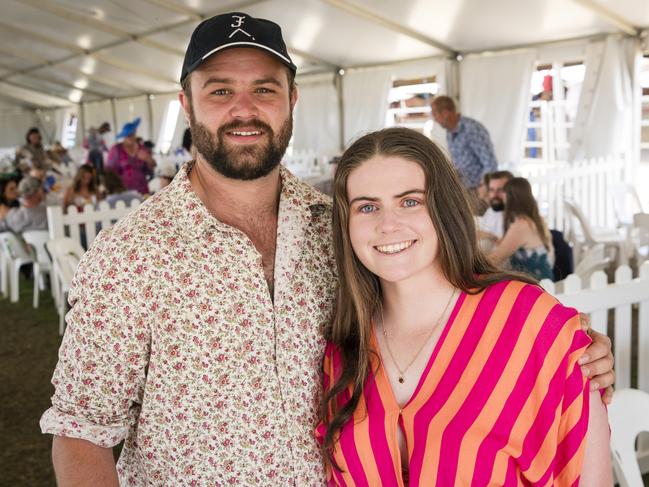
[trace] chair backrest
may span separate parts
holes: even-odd
[[[51,240],[52,239],[68,236],[77,241],[83,246],[90,247],[99,230],[111,227],[115,222],[139,206],[140,202],[134,199],[129,207],[123,202],[117,202],[114,208],[110,207],[108,203],[104,201],[95,206],[89,204],[85,206],[81,212],[74,206],[69,206],[65,215],[61,206],[47,206],[48,227]]]
[[[37,259],[39,263],[49,265],[51,261],[45,248],[45,244],[49,239],[49,234],[48,230],[30,230],[22,233],[23,239],[35,249]]]
[[[635,448],[637,435],[642,432],[649,432],[649,393],[634,389],[624,389],[615,391],[612,403],[609,407],[608,413],[611,430],[611,436],[610,440],[613,460],[613,467],[620,487],[643,487],[643,481],[637,460]]]
[[[581,228],[585,241],[589,246],[595,243],[594,233],[586,217],[579,207],[573,202],[565,200],[564,202],[564,206],[566,213],[569,218],[569,228],[573,229],[574,221],[576,220]]]
[[[592,274],[597,271],[606,269],[611,264],[611,259],[605,255],[605,248],[604,244],[596,244],[584,251],[576,266],[573,273],[581,278],[582,284],[586,288],[588,285]]]
[[[5,257],[10,260],[19,260],[23,263],[31,262],[36,259],[33,251],[29,245],[19,236],[11,232],[2,232],[0,235],[0,251],[2,251]]]
[[[612,197],[614,214],[618,224],[631,224],[634,213],[641,213],[644,211],[643,206],[635,186],[631,184],[622,182],[613,182],[608,184]]]
[[[73,277],[79,262],[85,251],[78,242],[68,237],[63,237],[49,240],[45,245],[51,256],[59,279],[64,283],[70,283]]]

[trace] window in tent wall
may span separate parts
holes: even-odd
[[[640,162],[643,164],[649,164],[649,54],[645,54],[641,60],[640,71],[640,76],[639,80],[642,91],[641,104],[640,142]]]
[[[388,96],[389,105],[386,116],[386,127],[399,126],[411,128],[431,137],[433,126],[433,120],[431,115],[430,104],[433,97],[437,94],[439,87],[433,75],[432,77],[409,80],[395,80]]]
[[[576,115],[582,83],[584,79],[585,67],[583,63],[579,61],[568,63],[558,63],[539,65],[533,74],[530,89],[530,101],[526,126],[525,138],[522,149],[524,163],[544,163],[567,159],[569,148],[570,132]]]
[[[61,145],[66,148],[71,148],[75,147],[76,143],[78,122],[78,118],[77,114],[69,110],[67,110],[65,115],[62,129],[61,140]]]

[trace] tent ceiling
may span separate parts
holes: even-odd
[[[606,33],[637,34],[649,26],[649,2],[644,0],[451,0],[263,0],[3,0],[3,14],[0,24],[0,81],[4,89],[0,95],[24,106],[51,106],[80,100],[86,102],[107,98],[176,91],[183,53],[191,32],[201,19],[220,12],[239,10],[276,21],[281,25],[289,48],[300,73],[330,71],[336,68],[388,63],[408,59],[489,50]],[[30,93],[43,95],[29,98]]]

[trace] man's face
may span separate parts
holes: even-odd
[[[494,211],[503,211],[505,206],[505,200],[504,202],[505,192],[504,188],[509,179],[505,178],[500,178],[498,179],[490,179],[488,187],[488,193],[489,203],[491,207]]]
[[[193,144],[199,155],[219,173],[232,179],[251,180],[267,175],[279,164],[292,134],[292,110],[297,98],[296,90],[289,94],[289,84],[286,67],[271,55],[255,48],[232,48],[214,55],[192,74],[190,80],[192,97],[191,101],[181,92],[180,99],[190,124]]]
[[[450,111],[445,109],[439,110],[432,104],[431,109],[432,115],[435,122],[448,131],[449,127],[449,116],[451,113]]]

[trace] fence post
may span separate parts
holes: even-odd
[[[646,300],[639,302],[638,325],[638,388],[649,393],[649,295]],[[641,267],[639,274],[639,279],[644,280],[649,280],[649,262],[644,262]]]
[[[593,311],[590,316],[591,318],[591,326],[595,331],[607,335],[608,309]],[[597,271],[591,275],[590,282],[590,289],[596,290],[599,289],[604,289],[608,287],[608,282],[606,274],[602,271]]]
[[[614,316],[614,338],[615,346],[614,355],[616,358],[616,369],[617,373],[616,384],[617,388],[629,388],[631,385],[631,314],[631,303],[626,303],[615,307]],[[622,284],[631,282],[632,278],[631,268],[627,266],[620,266],[615,273],[615,284]]]

